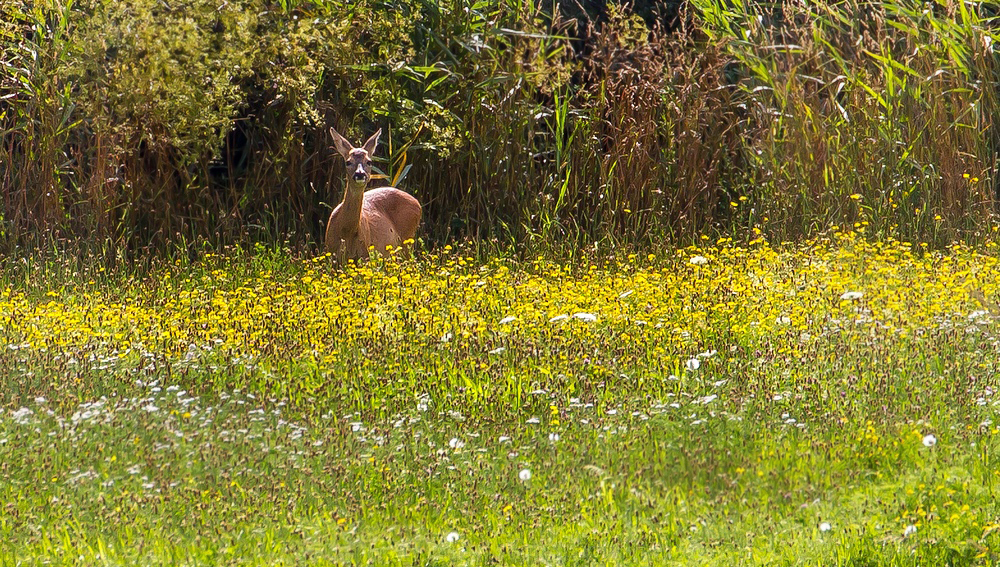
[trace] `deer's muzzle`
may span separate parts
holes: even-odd
[[[353,174],[354,181],[363,181],[367,179],[367,175],[362,164],[359,164]]]

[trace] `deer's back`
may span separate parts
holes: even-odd
[[[411,195],[393,187],[383,187],[364,192],[363,211],[363,216],[380,217],[379,221],[391,223],[393,232],[398,236],[399,242],[392,243],[397,245],[403,241],[414,238],[422,215],[422,210],[418,201]],[[377,221],[371,224],[372,231],[378,230],[377,225],[381,223]]]

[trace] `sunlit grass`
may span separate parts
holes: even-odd
[[[75,267],[56,279],[28,269],[0,291],[0,370],[5,378],[0,429],[0,493],[7,504],[0,525],[0,559],[59,563],[324,564],[542,563],[561,564],[677,562],[695,564],[987,564],[997,559],[996,453],[997,262],[992,246],[934,251],[904,242],[871,243],[852,233],[834,232],[827,238],[793,246],[710,244],[654,256],[633,256],[563,264],[547,260],[478,262],[458,251],[332,270],[325,258],[296,260],[283,255],[208,255],[195,264],[165,264],[139,277],[99,276],[100,266]]]

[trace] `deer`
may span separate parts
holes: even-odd
[[[360,147],[355,147],[331,127],[330,131],[336,151],[346,160],[347,176],[343,199],[330,214],[325,236],[325,251],[342,263],[349,259],[359,260],[368,259],[370,246],[379,254],[401,246],[408,254],[421,219],[422,209],[418,201],[411,195],[394,187],[383,187],[365,191],[371,178],[372,159],[382,131],[378,130]]]

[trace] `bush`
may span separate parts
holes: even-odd
[[[790,239],[846,222],[873,233],[940,243],[975,237],[991,227],[995,208],[996,98],[992,16],[977,13],[964,3],[933,8],[905,0],[860,8],[849,3],[756,5],[694,0],[672,31],[611,5],[601,6],[596,22],[570,21],[520,2],[453,0],[288,0],[82,1],[27,0],[3,7],[0,88],[0,183],[3,191],[2,240],[6,249],[50,238],[132,251],[198,239],[219,243],[289,237],[300,246],[314,247],[342,187],[343,166],[328,146],[329,125],[358,141],[380,126],[386,131],[378,165],[388,177],[425,203],[424,238],[433,241],[464,237],[489,238],[535,248],[576,247],[595,242],[644,247],[701,235]]]

